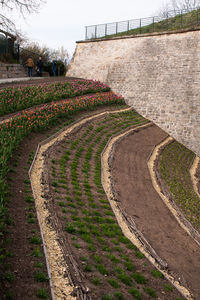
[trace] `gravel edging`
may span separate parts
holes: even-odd
[[[85,123],[93,119],[108,113],[116,113],[131,110],[131,108],[114,111],[106,111],[81,119],[73,124],[62,129],[55,134],[50,137],[39,144],[31,166],[29,170],[29,175],[35,203],[39,225],[43,242],[43,245],[46,258],[48,273],[50,280],[50,285],[52,297],[53,300],[60,299],[68,299],[70,300],[77,299],[71,295],[73,292],[74,287],[71,282],[67,275],[67,269],[68,269],[63,256],[62,249],[59,243],[59,239],[55,230],[51,226],[50,222],[48,222],[49,212],[46,204],[48,200],[45,198],[45,194],[43,178],[43,172],[45,156],[45,153],[47,149],[57,142],[62,140],[70,133],[75,129]]]

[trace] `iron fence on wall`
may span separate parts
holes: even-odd
[[[191,9],[183,10],[175,10],[164,13],[162,16],[157,16],[145,18],[129,20],[125,21],[94,25],[86,26],[85,33],[85,40],[88,40],[102,38],[106,38],[123,35],[132,35],[149,33],[165,31],[173,30],[177,30],[187,28],[197,28],[200,24],[200,11],[199,7]]]
[[[11,59],[13,59],[17,61],[19,60],[19,44],[14,42],[12,39],[8,39],[1,36],[0,39],[0,57],[10,56],[8,57]]]

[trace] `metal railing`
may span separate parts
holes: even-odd
[[[86,26],[85,35],[85,40],[92,40],[100,38],[106,38],[118,36],[129,35],[143,34],[148,33],[159,32],[173,30],[178,30],[186,28],[197,28],[200,24],[200,10],[198,6],[196,8],[184,10],[176,10],[170,11],[166,13],[161,16],[157,16],[145,18],[129,20],[125,21],[94,25]]]
[[[0,60],[3,59],[11,59],[18,61],[19,59],[19,44],[9,39],[4,39],[0,38]]]

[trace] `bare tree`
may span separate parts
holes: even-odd
[[[10,18],[6,16],[6,13],[15,10],[19,11],[24,18],[26,14],[35,13],[37,13],[40,5],[45,0],[0,0],[0,6],[2,10],[5,13],[0,13],[0,30],[7,32],[16,36],[20,36],[20,32],[17,29],[14,23]]]
[[[191,11],[191,10],[200,6],[200,0],[171,0],[170,3],[173,10],[184,10]]]

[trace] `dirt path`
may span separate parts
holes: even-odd
[[[112,179],[117,198],[120,201],[123,208],[134,220],[136,225],[160,257],[167,262],[169,269],[177,280],[178,280],[192,292],[195,299],[200,299],[200,249],[196,243],[192,240],[180,226],[152,186],[151,178],[148,170],[147,161],[153,147],[166,137],[166,133],[154,126],[125,137],[116,146],[112,163]]]

